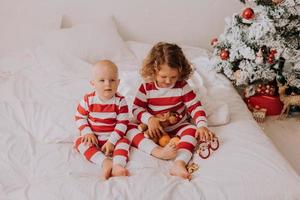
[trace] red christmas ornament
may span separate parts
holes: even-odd
[[[274,56],[277,52],[277,50],[273,48],[270,50],[271,55],[272,53]]]
[[[274,58],[270,57],[268,59],[268,63],[271,64],[274,62]]]
[[[274,62],[275,56],[275,54],[278,52],[274,49],[271,49],[269,54],[268,57],[268,63],[271,64]]]
[[[255,89],[255,94],[253,95],[261,95],[274,96],[275,94],[275,87],[274,85],[266,84],[268,85],[262,84],[258,84]]]
[[[268,58],[270,59],[274,59],[275,57],[275,55],[271,53],[272,54],[269,54]]]
[[[242,17],[245,19],[249,20],[253,18],[254,16],[254,12],[252,8],[245,8],[242,14]]]
[[[213,38],[211,41],[211,45],[214,46],[218,43],[218,39],[217,38]]]
[[[220,54],[220,58],[223,60],[227,60],[229,57],[229,51],[225,49],[224,49],[222,50],[221,50]]]

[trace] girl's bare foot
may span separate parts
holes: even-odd
[[[129,173],[127,169],[118,164],[114,164],[112,168],[112,176],[129,176]]]
[[[108,180],[110,178],[112,170],[112,166],[113,164],[111,159],[110,158],[106,158],[106,160],[105,158],[102,164],[102,177],[104,180]]]
[[[186,179],[190,180],[191,179],[191,175],[188,172],[186,168],[186,165],[184,161],[178,160],[176,161],[175,161],[173,166],[172,167],[170,171],[170,175],[176,176]]]
[[[153,155],[153,156],[161,159],[168,160],[176,157],[177,150],[176,149],[176,145],[174,143],[170,144],[170,143],[164,147],[156,146],[158,147],[156,147],[152,150],[151,155]]]

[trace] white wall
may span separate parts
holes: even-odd
[[[3,23],[10,23],[11,20],[17,23],[31,23],[32,20],[23,20],[27,18],[43,19],[52,15],[63,14],[67,15],[76,22],[84,22],[104,16],[109,15],[114,15],[120,32],[125,40],[134,40],[146,42],[155,42],[163,40],[175,42],[182,44],[198,46],[209,48],[209,43],[212,38],[218,36],[224,29],[224,18],[231,15],[235,12],[240,12],[242,5],[239,0],[0,0],[0,29]],[[68,22],[64,21],[63,25],[68,25]]]

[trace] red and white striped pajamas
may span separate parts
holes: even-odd
[[[75,146],[78,151],[88,160],[94,163],[102,165],[103,160],[107,157],[101,152],[101,148],[107,140],[116,146],[113,153],[113,164],[119,164],[124,167],[128,161],[129,151],[130,142],[124,137],[126,132],[129,121],[128,112],[128,106],[124,97],[118,94],[118,93],[113,97],[109,100],[103,102],[96,94],[96,92],[92,92],[91,94],[86,94],[77,107],[77,111],[75,116],[76,124],[82,136],[78,138],[75,142]],[[87,146],[81,143],[81,137],[85,135],[90,133],[94,133],[98,139],[98,145]]]
[[[179,136],[180,138],[176,160],[181,160],[188,163],[192,156],[193,151],[197,142],[195,137],[196,129],[203,126],[207,127],[207,120],[205,112],[200,102],[197,98],[195,94],[186,81],[177,81],[175,85],[169,88],[160,88],[153,82],[147,83],[143,83],[140,87],[135,98],[132,111],[134,116],[140,122],[147,124],[150,117],[157,114],[169,111],[175,111],[183,116],[181,120],[177,124],[170,126],[165,129],[168,133]],[[140,132],[135,125],[130,124],[128,127],[127,137],[131,142],[134,147],[138,148],[147,153],[150,154],[153,149],[158,146],[153,141],[144,137],[143,133]],[[196,126],[187,121],[189,115],[191,115],[196,125]]]

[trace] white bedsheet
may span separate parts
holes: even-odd
[[[75,109],[79,99],[90,89],[88,83],[89,65],[67,54],[62,58],[57,58],[40,49],[23,54],[0,61],[0,131],[1,135],[0,146],[0,199],[47,199],[51,200],[64,199],[84,200],[89,199],[216,199],[244,199],[280,200],[300,199],[300,179],[290,166],[274,147],[270,140],[265,136],[251,116],[241,99],[224,77],[210,72],[205,73],[206,77],[202,77],[207,98],[204,100],[208,108],[221,108],[228,104],[231,121],[227,125],[211,127],[216,133],[220,141],[220,148],[216,151],[206,160],[201,159],[195,154],[193,161],[201,166],[199,170],[194,173],[191,181],[184,180],[167,174],[173,161],[161,161],[132,148],[128,167],[131,174],[129,177],[120,177],[112,178],[107,181],[100,181],[100,166],[85,161],[72,147],[72,140],[78,135],[73,120]],[[137,74],[137,65],[125,63],[119,63],[122,78],[128,78],[121,83],[120,91],[125,94],[129,94],[128,101],[132,99],[138,85],[134,85],[138,79],[130,78],[129,74]],[[126,83],[133,87],[125,87]],[[222,106],[214,106],[215,103]]]

